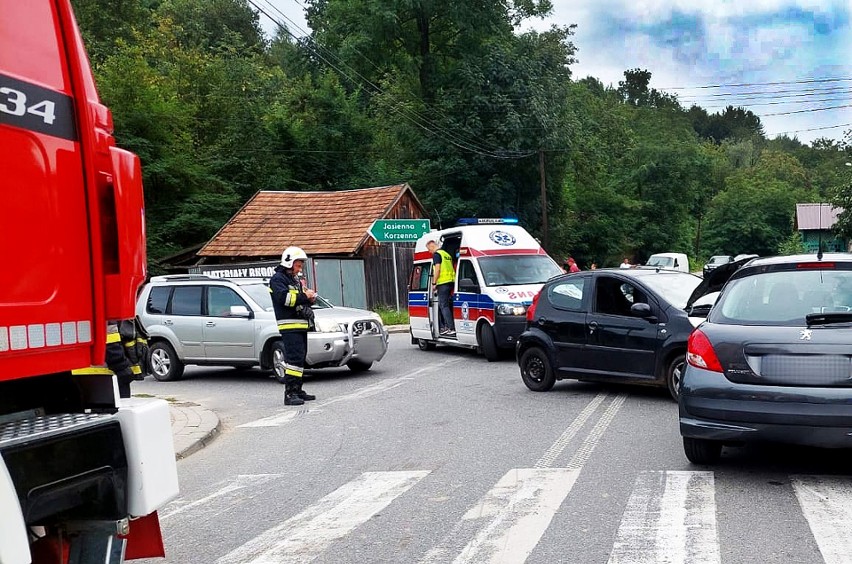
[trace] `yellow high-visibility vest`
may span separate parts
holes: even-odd
[[[455,275],[452,258],[445,250],[438,250],[437,252],[441,257],[440,269],[438,278],[435,283],[436,285],[440,285],[448,283],[453,283],[455,279]]]

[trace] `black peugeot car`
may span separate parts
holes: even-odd
[[[687,273],[651,268],[587,271],[559,276],[546,283],[527,312],[527,328],[517,342],[517,357],[523,382],[532,391],[549,391],[557,380],[566,379],[614,381],[667,387],[673,397],[677,398],[689,334],[702,319],[690,318],[684,308],[703,279]]]
[[[694,463],[707,464],[719,460],[723,444],[737,444],[749,441],[773,441],[822,447],[852,448],[852,254],[828,254],[753,259],[733,274],[704,322],[689,338],[688,363],[683,376],[679,401],[680,426],[686,457]]]

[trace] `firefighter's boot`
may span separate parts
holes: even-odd
[[[285,390],[285,396],[284,401],[285,405],[304,405],[305,401],[298,395],[298,390],[295,385],[291,384],[287,384]]]
[[[298,397],[305,401],[311,401],[316,399],[316,396],[311,394],[306,393],[302,388],[302,382],[300,381],[297,385],[297,389],[296,393]]]

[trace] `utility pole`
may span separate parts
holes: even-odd
[[[541,201],[542,223],[542,235],[543,245],[545,249],[549,249],[548,223],[547,208],[546,181],[544,162],[544,150],[540,148],[539,155],[540,181],[541,187]]]

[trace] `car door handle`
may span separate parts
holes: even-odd
[[[173,321],[168,319],[166,320],[164,320],[163,324],[167,326],[171,326],[173,325]]]
[[[598,327],[598,323],[593,321],[588,323],[588,326],[590,334],[594,332]]]
[[[216,325],[217,324],[213,321],[209,321],[205,323],[206,328],[207,327],[215,327]]]

